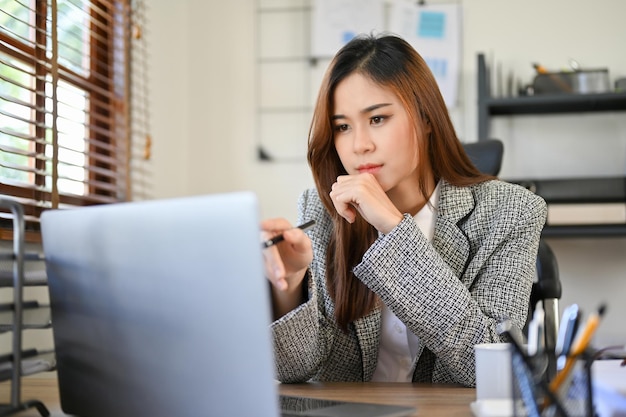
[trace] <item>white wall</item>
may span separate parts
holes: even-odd
[[[263,217],[283,216],[295,222],[297,197],[303,188],[313,186],[306,162],[263,163],[256,160],[255,137],[255,0],[216,0],[150,0],[147,5],[150,25],[147,31],[150,46],[152,113],[153,127],[154,197],[159,198],[247,189],[258,192]],[[626,2],[622,0],[600,0],[594,3],[582,0],[530,0],[522,2],[485,0],[463,0],[463,61],[459,107],[451,111],[459,136],[463,141],[475,141],[477,135],[476,54],[481,51],[500,62],[505,72],[510,70],[525,83],[533,76],[532,62],[539,62],[550,69],[561,69],[573,57],[586,67],[608,67],[612,78],[626,76],[626,60],[624,54]],[[506,149],[502,177],[529,176],[625,175],[626,171],[626,113],[528,116],[494,120],[491,136],[504,140]],[[564,289],[563,305],[576,302],[589,312],[603,300],[609,303],[608,315],[597,336],[600,343],[626,342],[626,330],[620,319],[626,315],[622,294],[626,294],[626,237],[583,239],[551,239],[550,243],[558,257]]]

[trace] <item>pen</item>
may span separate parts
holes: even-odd
[[[576,323],[579,312],[579,308],[577,304],[572,304],[564,309],[555,346],[555,351],[556,355],[566,354],[571,346],[571,342],[573,339],[573,334],[575,331],[574,326]]]
[[[573,368],[578,356],[582,354],[588,347],[591,340],[599,324],[601,319],[605,312],[606,306],[602,304],[596,313],[591,314],[588,318],[583,328],[579,332],[569,355],[568,356],[564,366],[556,375],[550,384],[550,390],[554,393],[556,393],[567,378],[571,372]]]
[[[555,354],[557,358],[557,369],[559,370],[563,368],[565,364],[566,358],[568,356],[571,349],[573,340],[577,330],[580,317],[580,310],[578,304],[572,304],[565,309],[562,316],[561,323],[555,347]]]
[[[284,238],[283,234],[280,234],[267,240],[262,243],[262,247],[263,249],[268,248],[284,240]],[[302,230],[306,230],[310,228],[315,225],[315,220],[310,220],[296,227],[297,228]]]
[[[541,303],[537,303],[533,316],[528,328],[528,355],[533,356],[538,355],[543,353],[545,344],[545,332],[544,328],[545,324],[545,315]]]
[[[504,319],[497,324],[496,328],[496,332],[500,335],[505,335],[511,338],[515,338],[518,344],[522,345],[524,341],[524,336],[522,330],[518,326],[514,325],[510,319]]]
[[[513,325],[509,318],[497,324],[496,331],[501,335],[507,336],[512,346],[518,357],[529,372],[534,375],[536,371],[536,368],[532,361],[531,357],[527,355],[523,346],[523,334],[520,329]],[[536,382],[538,386],[547,395],[547,400],[553,402],[557,408],[558,414],[565,416],[565,412],[555,395],[550,389],[547,383],[542,377]],[[528,410],[528,415],[540,415],[539,407],[535,400],[534,396],[530,392],[530,397],[523,398],[526,407],[533,408]],[[518,375],[518,372],[515,368],[515,355],[512,355],[512,370],[515,377],[520,385],[524,385],[525,377]],[[527,396],[532,389],[526,390],[520,388],[522,397]],[[525,376],[525,371],[520,373]]]
[[[510,319],[504,319],[498,323],[496,327],[496,331],[499,335],[503,335],[507,337],[515,348],[519,347],[522,354],[525,356],[525,354],[522,347],[523,343],[523,335],[521,331],[518,327],[514,325]]]

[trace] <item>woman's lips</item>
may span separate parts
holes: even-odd
[[[365,164],[367,165],[362,165],[357,168],[360,174],[361,173],[371,173],[373,174],[379,171],[382,166],[383,165],[373,164]]]

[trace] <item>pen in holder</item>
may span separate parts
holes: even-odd
[[[530,357],[524,352],[516,348],[512,353],[512,363],[514,412],[514,416],[543,417],[594,417],[594,410],[592,398],[591,367],[593,357],[586,352],[576,358],[571,359],[576,361],[569,376],[564,380],[556,390],[545,380],[546,358]]]
[[[552,378],[549,370],[550,366],[550,361],[555,359],[546,351],[534,351],[534,355],[529,355],[528,350],[524,347],[521,333],[508,321],[503,321],[498,326],[497,331],[509,339],[513,348],[511,353],[513,413],[515,417],[594,417],[593,409],[591,375],[591,365],[594,358],[586,349],[568,357],[566,365]]]

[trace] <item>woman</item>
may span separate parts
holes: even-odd
[[[423,59],[409,44],[396,36],[357,36],[336,54],[323,80],[311,125],[308,157],[317,189],[304,192],[299,201],[299,221],[316,220],[316,225],[308,234],[279,218],[262,222],[265,237],[284,232],[284,241],[264,251],[267,278],[271,281],[275,321],[272,326],[278,380],[285,382],[322,381],[408,381],[475,385],[474,344],[502,341],[496,331],[496,324],[506,317],[521,328],[526,320],[539,240],[546,214],[546,202],[525,189],[482,174],[470,163],[457,137],[435,80]]]

